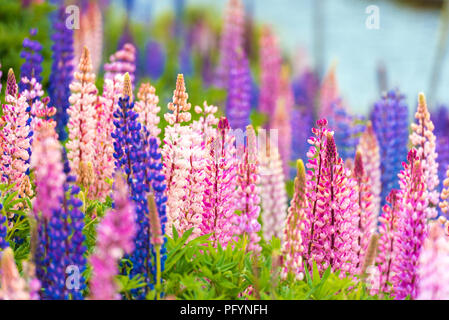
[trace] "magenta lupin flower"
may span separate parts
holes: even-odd
[[[284,236],[282,244],[283,265],[281,275],[283,279],[286,279],[289,273],[293,274],[297,280],[302,280],[304,277],[304,271],[302,255],[306,249],[303,242],[302,235],[306,226],[306,212],[309,208],[306,196],[306,173],[303,161],[302,160],[297,160],[297,175],[294,181],[294,194],[288,210],[287,220],[284,231]]]
[[[118,289],[116,284],[115,277],[119,274],[118,265],[121,258],[125,253],[130,254],[134,248],[134,244],[133,240],[136,231],[134,206],[128,197],[127,185],[123,178],[118,173],[115,181],[113,198],[114,202],[114,209],[107,212],[97,229],[97,241],[95,250],[90,260],[93,268],[93,275],[90,284],[91,299],[96,300],[119,300],[120,296],[117,291]]]
[[[379,232],[380,236],[378,244],[378,257],[377,255],[376,260],[378,271],[378,275],[373,288],[373,293],[388,293],[392,291],[391,284],[393,277],[397,270],[395,262],[399,252],[399,235],[397,231],[399,227],[402,205],[399,191],[394,189],[390,193],[386,200],[389,204],[384,205],[382,214],[379,218],[380,225],[379,228]]]
[[[86,188],[93,184],[93,174],[87,171],[88,165],[93,166],[95,153],[95,129],[96,125],[95,118],[96,111],[95,108],[97,100],[97,89],[95,85],[95,75],[92,71],[92,64],[89,51],[85,46],[78,66],[78,70],[74,73],[74,80],[70,85],[70,89],[72,93],[69,99],[70,105],[67,111],[69,115],[68,129],[69,131],[69,140],[66,145],[68,152],[68,157],[73,174],[76,176],[78,182]]]
[[[206,176],[206,185],[203,203],[204,209],[201,228],[203,234],[211,234],[210,239],[216,247],[218,243],[225,248],[235,235],[234,227],[235,201],[234,194],[236,187],[235,138],[230,132],[230,127],[227,119],[222,117],[218,124],[217,138],[211,138],[207,146],[208,151],[205,168]]]
[[[5,102],[7,103],[3,105],[3,115],[1,121],[4,125],[1,131],[1,139],[2,151],[0,155],[0,163],[2,171],[1,179],[3,183],[15,184],[14,189],[19,191],[19,195],[25,194],[32,197],[29,179],[27,175],[29,168],[29,159],[30,137],[31,129],[29,123],[29,115],[28,110],[29,106],[25,96],[18,94],[18,88],[13,71],[11,68],[8,73],[6,93]]]
[[[412,299],[416,299],[418,294],[419,273],[418,275],[419,257],[422,249],[423,243],[428,231],[427,221],[425,191],[426,187],[422,167],[416,149],[411,149],[407,157],[408,163],[403,164],[404,169],[399,173],[401,193],[399,195],[402,199],[402,203],[399,226],[397,230],[399,239],[399,252],[394,262],[396,265],[397,271],[392,280],[394,288],[394,295],[396,299],[405,299],[408,295]]]
[[[432,219],[436,218],[438,214],[437,210],[439,202],[439,193],[438,188],[439,184],[437,156],[436,149],[436,136],[433,134],[434,126],[430,118],[430,114],[428,110],[426,100],[424,94],[420,92],[418,102],[418,107],[415,116],[417,123],[412,123],[411,126],[412,132],[410,136],[410,141],[417,151],[417,155],[421,162],[421,166],[423,171],[423,176],[426,187],[424,194],[425,201],[427,202],[425,211],[428,219]]]
[[[246,234],[248,238],[248,250],[252,251],[256,254],[260,253],[261,249],[259,244],[260,238],[257,234],[261,227],[258,221],[260,210],[260,192],[259,185],[260,181],[259,168],[259,162],[257,156],[256,136],[253,128],[250,124],[246,130],[247,141],[243,148],[243,156],[238,160],[237,167],[237,189],[235,193],[236,209],[241,213],[235,216],[235,222],[237,229],[237,234]]]
[[[434,222],[430,224],[429,234],[424,243],[419,262],[419,267],[418,271],[419,275],[418,293],[417,300],[445,300],[449,299],[449,275],[447,271],[449,267],[449,239],[445,233],[444,229],[441,224]]]
[[[344,167],[343,160],[339,157],[332,133],[323,128],[327,121],[320,120],[318,124],[319,128],[314,130],[316,137],[311,139],[312,147],[309,153],[312,157],[309,162],[309,169],[317,168],[317,173],[308,172],[309,179],[320,178],[308,184],[308,194],[312,209],[310,215],[310,229],[307,233],[308,249],[305,257],[310,267],[315,260],[320,271],[325,271],[330,265],[333,271],[340,270],[343,277],[345,273],[356,274],[359,262],[358,255],[360,248],[358,244],[359,232],[359,218],[357,214],[358,208],[356,188],[356,181],[350,177],[350,171]],[[326,132],[326,142],[322,141],[324,132]],[[313,146],[318,143],[319,149]],[[316,157],[320,159],[318,163]]]

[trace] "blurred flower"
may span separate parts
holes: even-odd
[[[126,73],[128,73],[131,79],[133,86],[135,81],[136,61],[136,49],[134,45],[130,43],[125,43],[122,48],[109,57],[110,63],[106,63],[104,66],[105,73],[104,78],[113,80],[117,75],[123,76]]]
[[[159,42],[150,39],[147,44],[145,54],[146,59],[145,60],[146,72],[150,78],[154,81],[158,80],[164,72],[166,63],[166,53],[164,47]]]
[[[23,49],[20,54],[21,58],[25,59],[25,61],[20,68],[21,72],[21,78],[29,78],[27,79],[35,78],[37,82],[42,83],[41,71],[42,73],[42,68],[41,64],[43,60],[43,58],[40,52],[42,49],[42,45],[38,41],[25,38],[23,42]],[[21,92],[27,88],[27,84],[20,81],[19,86],[19,91]],[[35,36],[37,32],[37,29],[30,29],[30,35],[31,37]]]

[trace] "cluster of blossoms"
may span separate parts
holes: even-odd
[[[128,73],[130,77],[133,84],[135,79],[136,61],[136,49],[133,44],[129,43],[124,44],[122,49],[113,54],[110,58],[110,63],[106,63],[104,66],[105,74],[104,78],[114,80],[116,75],[122,75]]]

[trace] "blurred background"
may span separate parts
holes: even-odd
[[[449,101],[449,65],[446,61],[448,20],[444,12],[444,1],[434,0],[411,1],[376,0],[244,0],[248,30],[252,34],[248,45],[255,84],[259,83],[257,66],[258,44],[256,36],[262,24],[270,25],[278,39],[284,59],[291,67],[293,75],[299,73],[305,68],[312,68],[321,79],[330,66],[334,65],[341,94],[351,112],[366,115],[383,89],[399,87],[406,96],[409,106],[414,108],[418,91],[426,92],[432,108]],[[96,1],[101,12],[103,38],[102,65],[121,43],[130,41],[137,45],[140,77],[148,77],[165,87],[164,77],[174,78],[173,72],[181,71],[190,76],[202,67],[204,62],[197,59],[197,51],[211,51],[211,65],[217,64],[217,51],[222,22],[227,0],[106,0],[92,1],[82,0],[65,2],[80,5],[82,12],[88,10],[89,4]],[[38,28],[36,39],[42,43],[44,60],[43,74],[44,84],[48,81],[51,60],[50,21],[44,18],[55,8],[47,1],[17,0],[0,0],[0,61],[4,73],[10,66],[18,70],[23,60],[19,55],[23,40],[28,34],[29,28]],[[365,10],[374,4],[378,9],[379,29],[370,29],[365,25],[371,14]],[[161,59],[149,68],[147,60],[151,50],[160,51]],[[151,76],[145,69],[153,68]],[[203,47],[198,50],[195,40]],[[213,79],[205,77],[202,81],[207,82]]]

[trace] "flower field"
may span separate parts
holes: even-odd
[[[127,0],[122,20],[109,1],[0,1],[0,96],[2,109],[0,123],[0,300],[325,300],[449,300],[449,220],[449,114],[447,108],[429,106],[425,92],[415,92],[417,104],[410,107],[398,86],[385,90],[364,116],[352,111],[340,93],[335,64],[321,77],[312,66],[284,55],[276,32],[268,25],[256,23],[242,0],[228,0],[220,18],[201,8],[188,8],[183,0],[174,1],[173,15],[162,15],[144,27],[128,18],[133,2]],[[15,24],[1,18],[8,15],[28,24]]]

